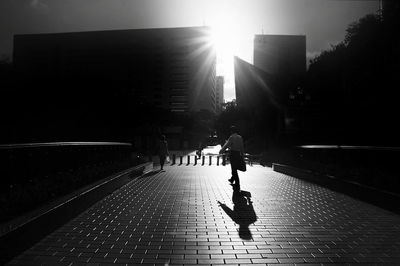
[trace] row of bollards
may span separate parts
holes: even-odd
[[[200,157],[196,155],[194,157],[194,165],[196,165],[198,164],[198,160],[201,159],[201,165],[205,165],[206,157],[204,155]],[[220,157],[222,157],[222,165],[226,166],[226,155],[217,155],[217,160],[216,165],[219,166],[220,164]],[[175,154],[172,155],[171,165],[175,165],[177,160],[177,159]],[[187,157],[186,161],[187,165],[190,165],[191,161],[191,156],[189,155],[187,155]],[[181,165],[183,164],[184,156],[180,155],[179,158],[179,164]],[[208,165],[212,165],[212,155],[209,155]]]
[[[216,165],[219,166],[220,164],[220,159],[222,156],[222,165],[225,166],[226,164],[226,155],[224,154],[222,155],[218,155],[216,156],[217,160]],[[201,165],[205,165],[205,162],[206,156],[199,156],[195,155],[194,158],[194,165],[197,165],[199,159],[201,158]],[[176,163],[176,154],[173,154],[172,156],[171,165],[175,165]],[[246,156],[248,164],[252,166],[253,164],[251,156],[247,157]],[[191,156],[189,155],[187,155],[187,165],[190,165],[191,161]],[[179,157],[179,164],[182,165],[183,163],[183,157],[181,154]],[[209,165],[212,165],[212,155],[209,155]],[[149,160],[151,163],[152,159],[152,157],[150,154],[149,156]]]

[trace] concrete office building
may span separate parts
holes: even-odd
[[[239,108],[248,109],[256,109],[260,110],[266,107],[277,108],[281,105],[282,97],[281,89],[279,81],[276,76],[269,74],[255,66],[235,56],[234,61],[235,84],[236,102]]]
[[[236,100],[237,106],[247,114],[244,124],[242,129],[249,138],[258,136],[266,141],[261,145],[271,145],[265,143],[272,143],[276,138],[281,127],[282,111],[282,86],[280,80],[276,77],[235,56],[234,61],[235,84]]]
[[[215,114],[216,108],[216,54],[210,40],[208,27],[188,27],[186,28],[171,28],[120,30],[43,34],[18,35],[14,36],[14,63],[18,71],[23,74],[26,81],[39,82],[43,85],[42,89],[47,88],[45,95],[51,95],[53,90],[70,99],[99,97],[108,100],[122,100],[125,104],[140,105],[167,109],[173,112],[183,113],[192,111],[207,110]]]
[[[270,74],[285,76],[289,76],[298,79],[304,76],[306,69],[306,36],[302,35],[255,35],[254,42],[254,66]]]
[[[266,136],[267,147],[279,142],[283,143],[287,141],[290,134],[291,126],[289,122],[299,117],[288,115],[292,114],[295,109],[290,97],[293,93],[299,91],[306,72],[306,36],[282,35],[255,35],[254,42],[254,66],[238,58],[235,58],[235,81],[237,105],[250,113],[251,117],[247,123],[247,128],[253,128],[253,132],[261,136]]]
[[[216,109],[217,113],[220,113],[222,110],[222,105],[224,102],[224,77],[222,76],[217,76],[216,79]]]

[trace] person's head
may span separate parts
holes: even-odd
[[[236,126],[232,125],[230,128],[230,132],[231,134],[238,133]]]
[[[164,141],[166,140],[166,136],[165,135],[161,135],[161,138],[160,139]]]

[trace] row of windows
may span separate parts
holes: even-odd
[[[170,112],[182,113],[187,111],[186,107],[185,109],[178,108],[180,109],[173,108],[169,109],[172,111]]]
[[[187,51],[174,51],[176,52],[172,52],[169,54],[173,57],[185,57],[189,54],[188,53]]]
[[[187,94],[188,90],[187,91],[187,87],[171,87],[170,90],[171,93],[176,94]],[[157,92],[161,92],[165,90],[161,87],[155,87],[154,86],[153,91]]]
[[[186,108],[188,107],[187,103],[174,102],[170,102],[170,105],[174,107]]]
[[[187,61],[183,59],[173,59],[171,60],[170,61],[170,65],[173,67],[187,67]]]
[[[170,78],[177,81],[183,81],[187,82],[187,75],[185,74],[172,74],[171,73]]]
[[[177,81],[173,80],[174,81],[170,81],[170,85],[176,87],[186,87],[188,85],[188,81],[186,80],[181,81]]]
[[[170,73],[174,74],[175,73],[188,73],[189,69],[187,66],[182,66],[180,67],[174,67],[170,68]]]
[[[188,103],[171,102],[170,102],[169,104],[171,108],[179,108],[183,109],[184,108],[188,108]],[[159,101],[154,101],[154,104],[157,106],[162,106],[163,104],[163,102]]]
[[[184,88],[174,88],[170,89],[170,92],[172,96],[184,96],[188,94],[188,90]]]
[[[185,96],[175,95],[173,95],[169,97],[173,100],[180,101],[187,101],[187,97]]]

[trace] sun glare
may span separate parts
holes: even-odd
[[[228,70],[233,67],[233,57],[235,53],[235,46],[236,42],[235,39],[235,35],[232,21],[224,17],[220,17],[220,18],[212,23],[211,28],[212,40],[216,48],[217,58],[219,66],[217,72],[222,74]]]
[[[234,49],[234,31],[232,25],[230,25],[227,21],[221,20],[215,23],[215,24],[211,26],[212,32],[212,37],[213,41],[216,45],[217,51],[226,53],[229,52],[233,53]]]
[[[214,46],[216,50],[217,60],[217,75],[224,76],[224,89],[225,93],[224,96],[226,100],[230,100],[235,97],[234,70],[234,56],[239,56],[242,58],[250,58],[244,51],[248,50],[251,45],[252,47],[252,36],[249,30],[249,26],[247,21],[243,19],[238,10],[233,9],[231,5],[221,5],[211,10],[206,25],[210,27],[211,32],[210,34],[211,42]]]

